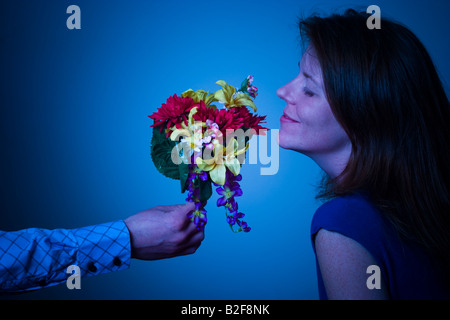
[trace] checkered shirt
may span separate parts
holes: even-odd
[[[19,231],[9,232],[0,231],[0,292],[18,292],[37,289],[65,282],[71,274],[66,271],[71,264],[80,267],[80,277],[100,274],[129,268],[130,262],[130,234],[123,220],[75,229],[59,229],[51,230],[32,228]]]

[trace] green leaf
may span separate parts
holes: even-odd
[[[212,193],[211,179],[210,179],[208,175],[208,179],[205,181],[198,179],[199,181],[199,197],[201,202],[205,202],[211,197]]]
[[[242,82],[241,84],[240,91],[248,94],[247,87],[247,78],[245,78]]]
[[[176,146],[176,142],[172,141],[166,137],[166,132],[160,132],[160,127],[153,127],[153,134],[151,142],[151,157],[154,164],[157,170],[161,173],[167,177],[178,180],[180,179],[180,173],[179,166],[172,161],[171,155],[172,149]]]
[[[165,176],[173,179],[180,180],[181,191],[183,194],[186,190],[186,182],[189,172],[189,165],[183,162],[178,165],[172,161],[171,154],[174,147],[176,147],[176,142],[172,141],[166,137],[166,132],[160,132],[160,128],[154,127],[153,130],[153,134],[151,142],[151,158],[157,170]],[[199,188],[199,193],[200,201],[205,202],[212,196],[212,191],[211,180],[208,175],[207,181],[203,181],[197,177],[194,187]]]
[[[182,162],[180,165],[178,165],[180,179],[181,189],[181,193],[184,193],[186,190],[186,182],[188,177],[189,171],[189,165]]]

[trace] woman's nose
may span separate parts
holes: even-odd
[[[300,87],[300,83],[301,79],[299,75],[289,82],[282,87],[277,90],[277,96],[285,101],[290,104],[294,104],[295,103],[295,99],[296,93],[299,87]]]
[[[285,85],[284,86],[279,88],[276,92],[277,96],[282,99],[286,101],[287,94],[288,92],[287,88],[287,84]]]
[[[293,79],[293,80],[286,84],[282,87],[278,89],[276,93],[277,93],[278,97],[282,99],[288,103],[294,103],[293,98],[293,90],[295,87],[295,85],[296,79]]]

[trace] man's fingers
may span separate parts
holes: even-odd
[[[195,253],[198,248],[200,247],[201,243],[204,238],[204,234],[203,231],[199,231],[188,241],[182,250],[180,254],[181,255],[186,255]]]
[[[181,215],[182,213],[187,214],[192,211],[195,210],[195,204],[192,202],[188,202],[182,205],[178,205],[178,209]]]
[[[186,233],[186,238],[184,242],[183,243],[183,247],[197,246],[198,247],[204,239],[204,230],[200,231],[198,230],[196,226],[192,223],[187,230],[183,231]]]

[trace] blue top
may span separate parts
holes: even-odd
[[[311,238],[314,250],[314,237],[321,228],[341,234],[358,242],[372,255],[380,269],[383,279],[388,287],[388,293],[392,299],[450,299],[450,288],[444,286],[444,274],[427,252],[417,244],[400,238],[398,234],[382,214],[369,200],[368,196],[364,194],[355,194],[347,196],[338,197],[322,205],[316,212],[313,218],[311,228]],[[319,267],[316,259],[319,290],[320,299],[327,299],[326,293]],[[368,273],[369,278],[373,273]]]

